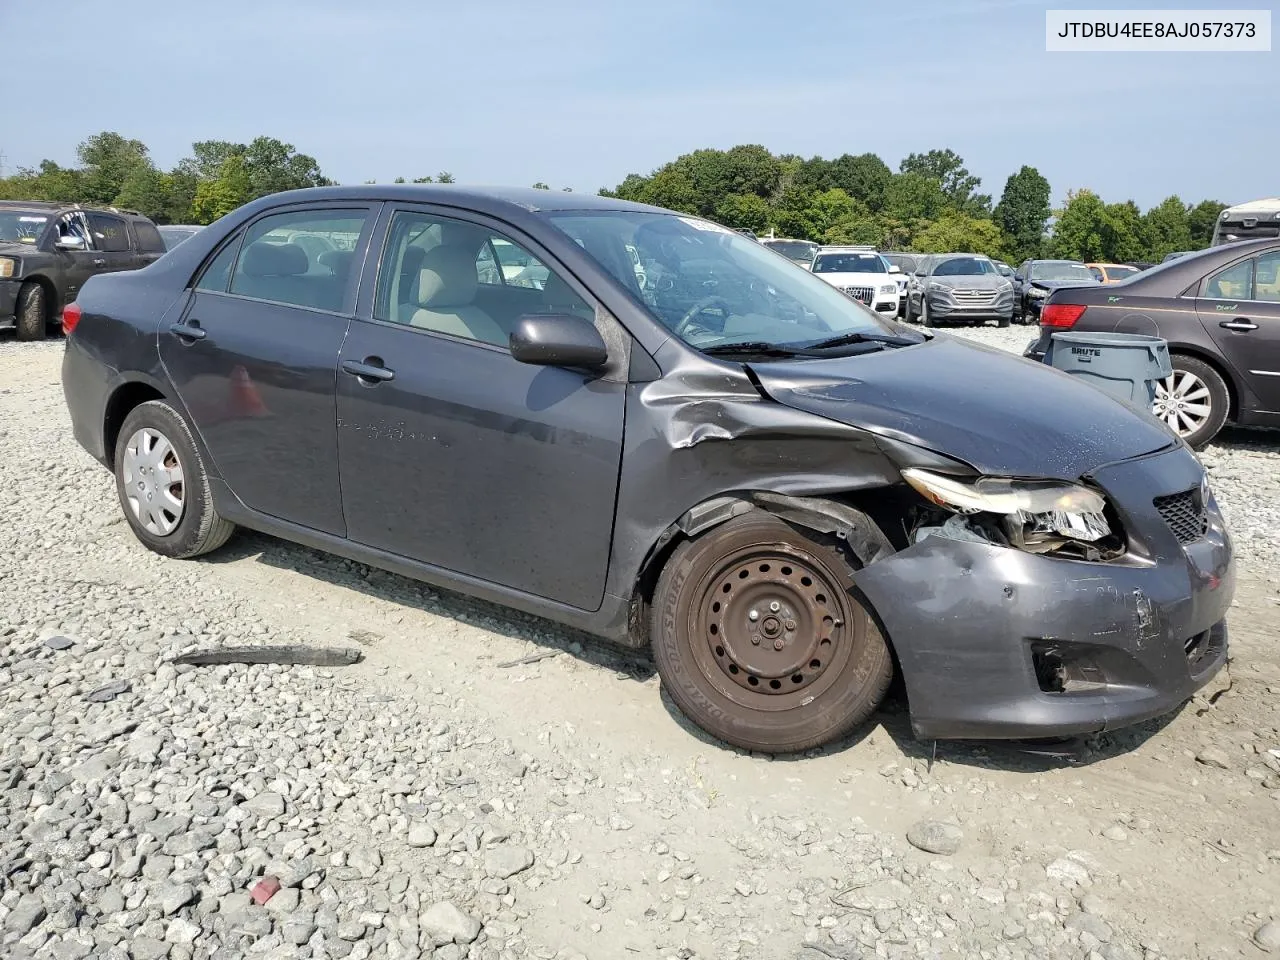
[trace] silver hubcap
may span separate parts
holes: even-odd
[[[139,524],[150,533],[157,536],[167,536],[177,527],[183,517],[185,502],[185,489],[182,467],[169,440],[155,428],[143,428],[134,433],[128,440],[121,465],[123,486],[128,504]]]
[[[1170,377],[1157,383],[1153,412],[1179,435],[1184,437],[1194,433],[1208,422],[1212,411],[1212,400],[1208,387],[1200,378],[1188,371],[1175,371]]]

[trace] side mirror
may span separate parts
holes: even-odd
[[[902,272],[899,266],[890,264],[888,271],[891,274],[897,274]]]
[[[608,349],[594,324],[584,318],[570,314],[526,314],[519,318],[509,340],[511,355],[519,362],[535,365],[598,369],[608,362]]]
[[[82,251],[87,249],[87,245],[83,238],[72,235],[68,236],[60,237],[55,244],[56,249],[72,251]]]

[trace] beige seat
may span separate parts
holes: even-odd
[[[475,255],[464,246],[440,245],[427,252],[422,263],[415,300],[418,308],[408,318],[411,325],[482,342],[506,346],[509,342],[508,334],[482,309],[473,304],[478,286]]]

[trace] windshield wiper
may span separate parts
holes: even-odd
[[[876,343],[888,346],[905,346],[914,345],[923,341],[895,335],[860,332],[851,332],[831,338],[803,345],[805,350],[811,350],[831,348],[858,343]]]
[[[703,354],[712,356],[741,355],[786,357],[804,355],[804,351],[779,344],[760,341],[739,341],[737,342],[719,343],[707,347],[699,348]]]

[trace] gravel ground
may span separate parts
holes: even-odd
[[[223,552],[199,562],[166,561],[140,548],[119,516],[111,479],[72,442],[57,377],[62,345],[0,343],[0,353],[0,767],[0,957],[308,957],[561,958],[1083,958],[1097,960],[1251,957],[1280,944],[1280,747],[1276,509],[1280,448],[1273,433],[1236,431],[1206,454],[1243,551],[1231,673],[1175,717],[1093,740],[1069,762],[991,747],[913,741],[898,698],[856,739],[790,762],[723,749],[687,726],[660,695],[650,662],[541,621],[261,536],[240,533]],[[181,651],[265,643],[359,647],[365,659],[352,667],[173,665]],[[964,334],[1020,349],[1028,332],[988,330]]]

